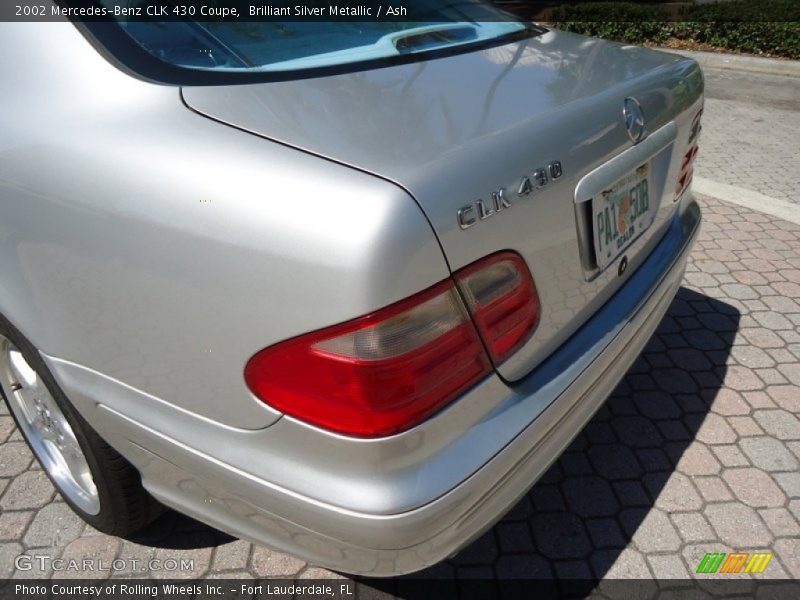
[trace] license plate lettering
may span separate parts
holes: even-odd
[[[598,266],[603,269],[616,259],[619,254],[641,233],[652,223],[653,217],[649,194],[649,165],[643,165],[592,201],[595,217],[594,238]]]

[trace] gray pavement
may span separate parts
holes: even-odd
[[[791,77],[711,69],[705,69],[707,95],[703,123],[703,129],[696,169],[697,176],[761,193],[769,197],[800,204],[800,77]]]
[[[423,572],[421,576],[465,580],[472,578],[551,577],[656,578],[680,587],[680,579],[691,577],[706,552],[769,552],[775,555],[762,575],[738,574],[737,593],[746,593],[754,578],[800,578],[800,225],[717,199],[700,197],[706,221],[687,270],[684,284],[650,344],[605,405],[552,468],[501,522],[454,558]],[[127,541],[98,534],[69,511],[33,460],[3,406],[0,410],[0,577],[51,577],[52,567],[14,570],[14,558],[21,554],[68,558],[128,559],[121,570],[80,574],[102,577],[161,576],[164,572],[140,568],[148,559],[192,559],[192,566],[169,576],[332,577],[336,575],[270,549],[240,541],[172,512]],[[798,133],[800,125],[795,82],[709,71],[707,109],[697,173],[701,177],[751,189],[770,197],[799,203]]]

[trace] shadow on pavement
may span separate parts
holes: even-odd
[[[166,509],[165,513],[143,529],[125,538],[130,541],[142,545],[168,549],[194,549],[214,547],[235,541],[234,537],[170,509]]]

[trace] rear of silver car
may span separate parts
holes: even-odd
[[[51,211],[47,214],[16,203],[13,209],[24,244],[1,267],[28,274],[0,307],[37,346],[58,381],[89,423],[141,471],[144,486],[160,501],[231,533],[299,555],[315,563],[351,573],[389,575],[415,571],[451,555],[492,524],[526,492],[605,400],[650,338],[680,284],[687,255],[698,230],[701,214],[688,189],[702,106],[702,78],[696,63],[671,55],[551,31],[453,56],[312,78],[240,85],[169,87],[140,80],[105,61],[86,40],[59,30],[62,51],[82,67],[51,80],[62,102],[47,124],[31,125],[40,157],[57,157],[72,176],[34,182],[20,165],[13,188]],[[346,326],[400,307],[402,316],[450,293],[462,327],[478,331],[479,371],[431,410],[367,431],[332,410],[325,420],[271,400],[272,382],[297,364],[292,355],[275,370],[258,369],[296,341],[318,333],[311,347],[336,355]],[[496,352],[465,289],[467,277],[498,255],[516,264],[536,294],[536,320],[510,349]],[[105,97],[93,100],[96,127],[74,127],[57,119],[83,109],[85,88],[102,81]],[[293,381],[305,385],[328,367],[321,363]],[[110,157],[101,150],[118,139],[130,140]]]

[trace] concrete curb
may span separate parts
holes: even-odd
[[[695,60],[704,68],[732,70],[800,78],[800,60],[787,60],[722,53],[677,50],[670,48],[659,47],[657,49],[665,52],[682,55]]]
[[[693,191],[700,195],[709,196],[725,202],[730,202],[752,210],[768,214],[780,219],[800,224],[800,205],[766,196],[757,192],[695,176],[692,185]]]

